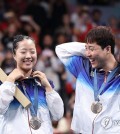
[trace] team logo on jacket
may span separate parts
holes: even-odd
[[[113,124],[112,119],[111,117],[104,117],[101,122],[101,124],[104,129],[108,129],[112,127]]]
[[[101,126],[105,129],[110,129],[111,127],[120,126],[120,120],[113,120],[112,117],[104,117],[101,121]]]

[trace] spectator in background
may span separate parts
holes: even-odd
[[[53,38],[51,34],[45,34],[43,38],[42,45],[43,50],[46,49],[50,49],[52,52],[55,48],[53,44]]]
[[[101,25],[105,26],[105,23],[101,21],[102,14],[101,10],[97,9],[93,9],[92,13],[91,14],[92,19],[93,23],[95,23],[96,26],[100,26]]]
[[[18,32],[17,29],[16,25],[13,23],[14,24],[10,24],[8,25],[6,33],[4,34],[2,38],[2,42],[4,45],[5,49],[11,49],[12,51],[13,46],[13,42],[12,44],[13,38],[17,33]]]
[[[84,6],[77,4],[75,8],[75,11],[71,13],[70,17],[71,19],[71,21],[75,26],[78,21],[79,23],[79,16],[81,13],[84,7]]]
[[[8,11],[4,13],[4,17],[6,21],[7,25],[13,24],[13,26],[14,24],[17,29],[18,31],[21,27],[21,24],[16,13],[12,10]]]
[[[44,71],[44,72],[49,80],[50,79],[52,78],[52,80],[56,86],[55,85],[55,89],[58,93],[60,89],[60,83],[58,75],[56,72],[56,71],[58,68],[58,61],[56,57],[55,56],[55,55],[51,50],[47,49],[45,50],[43,50],[41,54],[38,58],[37,65],[36,63],[35,69],[38,70]]]
[[[57,32],[55,36],[56,38],[56,42],[55,40],[56,44],[59,44],[64,43],[68,41],[67,35],[64,33],[58,31],[58,34]]]
[[[45,36],[44,34],[43,40],[41,44],[42,44],[42,51],[41,55],[38,56],[38,61],[35,67],[38,71],[39,70],[45,71],[46,69],[46,67],[48,67],[47,63],[52,61],[51,60],[54,56],[55,58],[53,48],[53,39],[51,35],[50,34],[46,34]],[[51,65],[49,66],[52,66],[52,62]],[[49,62],[48,60],[49,58]]]
[[[12,46],[13,37],[21,31],[19,31],[21,27],[21,24],[18,18],[17,17],[16,13],[13,11],[9,11],[4,14],[5,22],[3,22],[4,26],[4,30],[1,31],[3,31],[3,35],[1,39],[2,42],[6,50],[7,49],[11,49],[12,51],[13,44]]]
[[[5,52],[5,58],[1,65],[1,67],[7,75],[8,74],[11,72],[12,72],[16,65],[14,60],[12,50],[11,49],[7,49]]]
[[[47,13],[43,6],[40,5],[40,2],[42,1],[36,0],[31,0],[31,1],[27,7],[25,13],[23,14],[27,15],[32,16],[34,21],[41,27],[42,35],[46,30],[46,26],[45,28],[47,21],[46,23],[47,17]]]
[[[40,41],[39,37],[41,29],[41,27],[33,20],[32,16],[22,15],[24,16],[20,16],[21,23],[22,25],[22,29],[21,27],[22,30],[20,31],[26,35],[30,36],[31,37],[35,40],[36,44],[35,43],[37,50],[37,51],[38,56],[41,52]]]
[[[52,11],[51,14],[53,25],[52,26],[53,30],[56,30],[58,26],[59,27],[62,23],[62,21],[63,15],[67,13],[68,11],[66,1],[62,0],[58,0],[60,1],[53,1],[52,5],[51,3],[51,7]]]
[[[111,16],[108,20],[108,25],[113,29],[111,30],[115,33],[113,34],[117,34],[120,33],[119,24],[118,18],[114,16]]]
[[[72,41],[73,35],[72,36],[73,30],[73,24],[70,20],[70,15],[68,14],[64,14],[62,20],[62,24],[56,29],[55,33],[61,33],[65,34],[68,40],[68,41]]]
[[[84,42],[85,41],[85,37],[89,30],[93,28],[95,26],[90,17],[89,7],[88,9],[88,7],[84,7],[84,9],[80,12],[79,16],[79,20],[74,26],[74,34],[76,37],[76,41]]]
[[[74,134],[72,130],[71,131],[70,126],[72,118],[72,114],[70,110],[67,110],[67,111],[64,117],[57,123],[56,122],[56,127],[55,125],[55,121],[53,124],[54,127],[52,128],[54,129],[53,132],[55,134]]]

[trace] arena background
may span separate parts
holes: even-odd
[[[87,32],[94,27],[100,25],[106,26],[110,26],[114,33],[116,38],[116,45],[115,54],[118,61],[120,61],[120,51],[119,53],[120,45],[120,4],[119,0],[4,0],[0,2],[0,65],[3,70],[8,74],[14,69],[15,65],[12,54],[12,45],[13,37],[18,34],[23,34],[28,35],[34,38],[36,42],[37,51],[38,55],[38,61],[34,69],[45,72],[48,78],[53,81],[55,86],[55,90],[59,93],[62,98],[64,102],[65,111],[64,116],[59,122],[53,122],[54,134],[73,134],[72,129],[71,131],[70,126],[74,104],[75,88],[75,78],[71,76],[71,74],[65,69],[63,65],[58,59],[55,53],[55,46],[62,43],[73,41],[77,41],[84,42]]]

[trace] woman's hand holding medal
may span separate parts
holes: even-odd
[[[46,91],[48,92],[52,91],[52,88],[48,80],[49,79],[47,79],[45,74],[39,71],[34,71],[32,74],[33,77],[38,77],[42,86],[44,86]]]

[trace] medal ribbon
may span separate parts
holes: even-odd
[[[37,117],[38,103],[38,89],[37,84],[34,84],[34,102],[30,107],[31,116],[33,117]],[[24,84],[25,83],[22,84],[24,92],[26,97],[29,98],[31,102],[32,102],[29,95],[28,94],[26,90],[26,88]]]
[[[95,101],[99,101],[98,95],[100,95],[100,94],[104,89],[108,82],[110,82],[115,76],[117,72],[120,67],[120,63],[115,69],[112,69],[114,70],[110,72],[107,78],[107,79],[105,84],[104,81],[100,88],[99,90],[98,88],[97,75],[96,69],[95,68],[94,75],[94,95]]]

